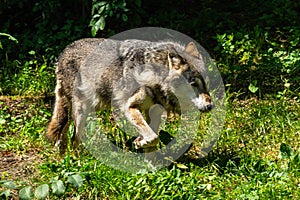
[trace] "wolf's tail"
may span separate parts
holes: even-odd
[[[66,137],[67,139],[67,131],[69,126],[70,116],[70,111],[71,105],[70,101],[66,96],[61,94],[59,86],[59,84],[56,89],[56,95],[55,104],[52,117],[47,130],[46,137],[51,141],[65,140]],[[61,142],[65,143],[68,141],[63,141]]]

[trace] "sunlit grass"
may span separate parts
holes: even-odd
[[[6,123],[1,123],[1,151],[11,152],[16,155],[31,156],[37,155],[37,162],[26,163],[27,170],[33,170],[34,174],[25,171],[14,176],[15,171],[11,171],[7,168],[1,175],[2,180],[14,180],[20,188],[10,190],[13,194],[26,185],[30,185],[35,188],[44,183],[51,184],[51,180],[62,180],[66,187],[63,198],[112,199],[198,199],[203,198],[226,199],[296,199],[300,197],[299,191],[300,185],[300,145],[299,103],[293,100],[264,100],[250,99],[245,101],[234,100],[227,105],[226,121],[220,138],[208,156],[202,159],[197,159],[197,151],[200,140],[196,140],[192,148],[177,161],[170,166],[151,173],[133,174],[122,172],[105,165],[91,156],[89,152],[83,152],[79,157],[70,152],[61,157],[54,147],[44,140],[44,135],[50,114],[51,108],[40,101],[34,101],[24,100],[25,109],[21,109],[13,113],[1,103],[2,107],[0,114],[1,121]],[[80,175],[83,179],[83,184],[78,189],[70,183],[68,177],[75,173]],[[290,152],[281,148],[283,144],[290,148]],[[50,192],[51,198],[58,199],[54,194]],[[199,124],[206,125],[205,120]],[[5,187],[1,187],[1,191],[5,191]],[[110,122],[106,122],[108,127]]]

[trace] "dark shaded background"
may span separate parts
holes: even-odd
[[[300,2],[288,0],[268,0],[264,1],[258,0],[247,1],[241,0],[208,0],[204,1],[196,0],[180,0],[174,1],[152,0],[126,0],[126,11],[115,7],[112,16],[107,16],[105,29],[97,33],[96,37],[108,37],[116,33],[133,28],[149,26],[169,28],[179,31],[195,39],[206,49],[219,65],[220,70],[226,82],[230,84],[233,91],[243,90],[248,93],[247,86],[255,79],[262,92],[279,92],[273,88],[273,84],[278,84],[281,88],[284,84],[279,76],[282,75],[295,83],[290,86],[295,89],[299,88],[296,83],[298,79],[299,67],[292,67],[288,74],[282,68],[281,64],[265,55],[270,47],[280,50],[291,51],[299,49],[300,17]],[[0,37],[3,48],[0,51],[0,61],[2,74],[1,79],[11,74],[18,73],[18,68],[13,64],[16,59],[21,63],[28,60],[28,52],[33,50],[37,59],[47,59],[54,63],[57,57],[66,45],[77,39],[91,36],[91,29],[89,25],[91,18],[92,1],[80,0],[68,0],[64,1],[56,0],[2,0],[0,6],[0,32],[8,33],[16,38],[20,42],[16,44],[6,38]],[[254,47],[246,44],[243,48],[250,52],[253,57],[246,63],[239,63],[240,56],[234,56],[234,52],[226,52],[223,47],[225,43],[217,39],[218,35],[233,34],[236,41],[241,41],[248,37]],[[249,70],[254,64],[259,71],[253,72]],[[254,78],[258,73],[267,77],[265,78]],[[122,13],[126,15],[126,20],[121,18]],[[119,1],[110,1],[117,5]]]

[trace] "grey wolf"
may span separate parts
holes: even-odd
[[[65,49],[59,59],[56,69],[57,82],[55,92],[55,104],[51,120],[46,135],[50,140],[59,141],[61,146],[61,151],[65,150],[68,141],[67,132],[70,123],[73,119],[75,127],[72,141],[75,145],[84,128],[88,113],[102,109],[108,109],[113,105],[116,110],[123,112],[128,121],[137,129],[140,135],[133,141],[136,149],[142,148],[146,149],[155,147],[159,143],[158,132],[161,116],[164,109],[169,114],[175,113],[180,115],[184,107],[193,106],[203,112],[213,109],[213,104],[204,79],[206,71],[202,56],[193,42],[184,45],[171,41],[154,42],[137,40],[130,40],[120,41],[108,39],[83,39],[74,42]]]

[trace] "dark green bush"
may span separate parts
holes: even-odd
[[[38,73],[41,65],[47,62],[46,71],[52,74],[54,63],[59,54],[66,45],[79,38],[95,36],[100,37],[108,37],[116,33],[133,28],[149,26],[155,26],[173,29],[189,35],[200,43],[216,61],[226,83],[232,92],[241,92],[246,95],[253,95],[275,94],[280,97],[299,94],[299,75],[299,62],[300,2],[288,0],[262,1],[257,0],[251,1],[230,0],[208,1],[194,1],[190,0],[168,1],[151,0],[147,1],[137,0],[110,0],[106,1],[100,0],[86,1],[82,0],[68,1],[53,0],[47,1],[40,0],[36,1],[29,0],[15,1],[16,0],[2,2],[0,8],[0,30],[17,38],[18,45],[1,36],[2,47],[0,57],[1,83],[14,80],[18,82],[20,74],[29,69],[27,62],[36,62],[35,66],[30,66],[32,70]],[[5,94],[16,94],[12,89],[17,86],[2,84],[0,93]],[[27,52],[35,51],[34,60]]]

